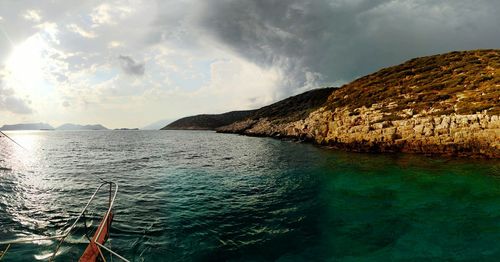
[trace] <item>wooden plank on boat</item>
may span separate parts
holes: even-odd
[[[108,217],[107,221],[102,220],[93,237],[92,240],[88,245],[83,254],[80,258],[79,262],[91,262],[100,261],[99,247],[94,243],[97,242],[103,245],[105,243],[109,236],[109,231],[113,217],[113,213],[110,213]],[[99,232],[102,227],[102,232],[98,239],[96,239]]]

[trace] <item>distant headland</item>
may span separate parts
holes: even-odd
[[[24,123],[20,124],[16,124],[8,125],[9,124],[3,125],[0,129],[0,130],[5,131],[24,130],[54,130],[54,127],[46,123]]]
[[[210,129],[225,133],[234,133],[255,136],[265,136],[297,139],[331,147],[360,152],[401,152],[494,158],[500,158],[500,50],[474,50],[443,54],[412,59],[400,65],[389,67],[358,79],[339,88],[329,88],[313,90],[278,102],[266,107],[229,118],[226,114],[216,115],[199,115],[178,120],[162,129]],[[219,119],[227,119],[227,123]]]
[[[77,130],[109,130],[105,126],[99,124],[87,125],[72,124],[68,123],[62,125],[56,128],[46,123],[22,123],[24,124],[3,125],[0,130],[6,131],[23,130],[56,130],[60,131]]]
[[[67,123],[68,124],[64,124],[56,128],[56,130],[107,130],[109,129],[100,124],[84,125],[75,124]]]
[[[231,124],[235,122],[243,119],[250,116],[256,110],[249,110],[247,111],[234,111],[221,114],[204,114],[182,118],[171,123],[160,129],[162,130],[215,130],[216,128]]]

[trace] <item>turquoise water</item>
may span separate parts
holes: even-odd
[[[38,236],[59,233],[78,212],[102,178],[119,182],[120,188],[115,210],[116,215],[109,242],[114,250],[133,261],[419,261],[423,260],[496,261],[500,255],[500,161],[435,158],[403,154],[379,155],[348,153],[324,149],[309,145],[270,139],[192,131],[88,131],[84,132],[14,132],[8,133],[28,150],[23,150],[0,137],[0,241],[26,236]],[[41,241],[36,243],[13,245],[5,257],[6,261],[46,260],[56,245],[50,241]],[[84,225],[79,225],[78,229],[66,242],[57,257],[57,261],[76,261],[86,246]],[[92,229],[102,211],[96,206]]]

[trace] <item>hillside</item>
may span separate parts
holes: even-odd
[[[324,104],[329,96],[336,89],[331,87],[329,88],[322,88],[308,91],[298,95],[293,96],[256,110],[246,119],[256,119],[265,118],[278,121],[295,121],[307,118],[309,114]]]
[[[4,125],[0,128],[0,130],[6,131],[15,130],[53,130],[54,128],[48,124],[44,123],[26,123],[22,124]]]
[[[234,111],[226,113],[220,114],[204,114],[186,117],[177,120],[160,129],[162,130],[214,130],[219,127],[227,125],[245,118],[255,111],[250,110],[248,111]]]
[[[172,122],[173,122],[173,119],[163,119],[149,124],[140,128],[142,130],[159,130],[167,125]]]
[[[327,105],[330,109],[346,106],[351,109],[363,107],[370,107],[375,104],[382,105],[386,118],[395,119],[408,118],[409,114],[402,114],[401,110],[411,109],[416,114],[420,113],[425,114],[440,115],[453,113],[462,114],[471,114],[485,110],[490,115],[500,115],[500,109],[498,105],[500,96],[500,59],[499,50],[478,50],[476,51],[454,52],[444,54],[412,59],[400,65],[387,68],[356,80],[346,85],[330,96]]]
[[[109,129],[99,124],[89,125],[83,125],[67,123],[56,128],[56,130],[107,130]]]
[[[258,119],[262,118],[275,119],[278,121],[295,121],[306,118],[313,111],[318,108],[326,102],[328,97],[335,88],[322,88],[313,90],[297,95],[285,99],[270,105],[255,110],[241,111],[235,111],[222,114],[201,115],[186,117],[173,122],[162,129],[164,130],[171,129],[208,130],[212,130],[243,120]]]
[[[417,153],[500,158],[500,50],[475,50],[471,51],[456,52],[413,59],[399,65],[387,68],[360,78],[333,91],[319,108],[311,112],[305,119],[293,120],[294,111],[283,109],[279,118],[266,116],[243,120],[218,129],[219,132],[225,132],[259,136],[288,137],[311,141],[315,143],[348,150],[368,152],[394,152],[398,151]]]

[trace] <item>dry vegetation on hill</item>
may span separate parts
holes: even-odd
[[[301,94],[293,96],[256,110],[240,111],[235,111],[222,114],[206,114],[186,117],[175,121],[163,128],[163,130],[181,129],[186,130],[212,130],[239,121],[247,119],[252,119],[256,120],[262,118],[266,118],[280,122],[288,122],[295,121],[307,118],[310,113],[324,105],[334,88],[322,88],[320,89],[311,90]]]
[[[218,127],[230,124],[236,121],[239,121],[247,117],[256,110],[248,110],[246,111],[234,111],[221,114],[204,114],[186,117],[177,120],[169,124],[160,130],[213,130]]]
[[[311,112],[324,105],[330,95],[335,88],[331,87],[323,88],[311,90],[285,99],[261,108],[257,110],[248,117],[250,119],[255,119],[266,118],[270,120],[275,120],[279,122],[287,121],[288,122],[295,121],[307,118]]]
[[[447,54],[416,58],[399,65],[383,69],[377,72],[358,79],[335,91],[329,98],[328,107],[334,108],[347,106],[352,109],[359,108],[363,106],[368,107],[376,103],[382,105],[387,115],[385,120],[392,120],[408,118],[415,114],[426,114],[439,115],[455,113],[460,114],[470,114],[485,111],[490,115],[500,115],[499,105],[500,93],[500,50],[478,50],[476,51],[452,52]],[[401,115],[403,109],[411,109],[411,113]]]

